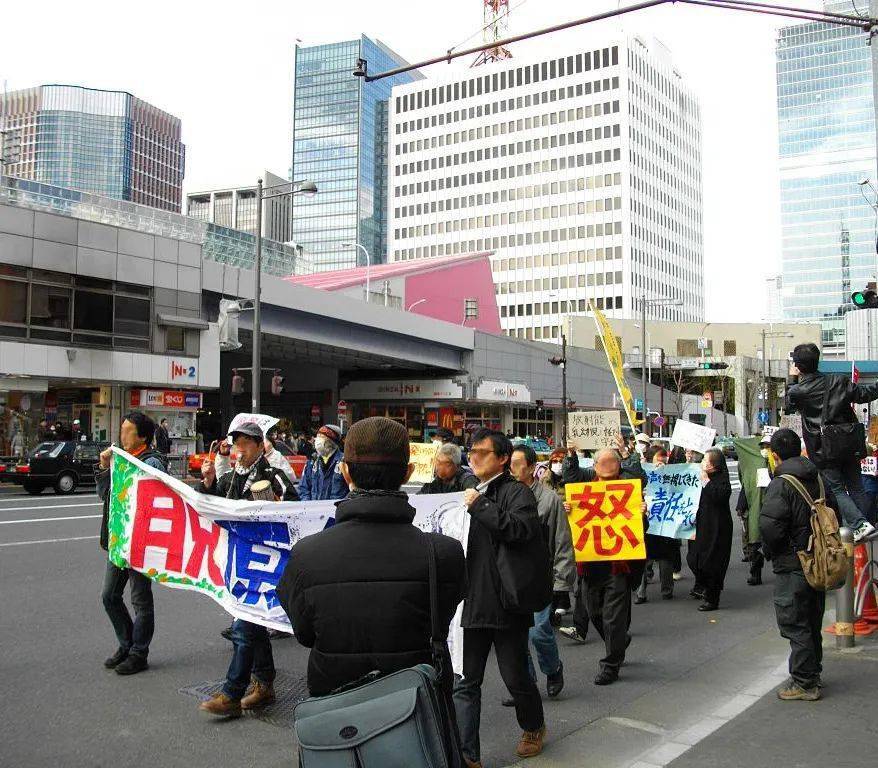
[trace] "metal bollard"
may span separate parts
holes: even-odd
[[[835,625],[836,649],[853,648],[855,643],[854,634],[855,610],[854,595],[855,581],[854,568],[854,546],[853,531],[846,527],[841,527],[839,533],[848,558],[848,573],[844,585],[835,591],[836,619]]]

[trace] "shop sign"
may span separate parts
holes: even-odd
[[[359,381],[350,382],[341,391],[342,396],[347,400],[367,400],[371,399],[400,400],[463,399],[463,393],[462,386],[450,379],[435,380]]]
[[[201,392],[190,392],[166,390],[132,390],[130,396],[131,407],[156,408],[201,408],[203,395]]]
[[[170,360],[170,381],[177,382],[177,381],[193,383],[197,383],[197,364],[191,364],[190,362],[182,360]]]
[[[506,402],[527,403],[531,403],[531,394],[528,387],[522,384],[514,384],[506,382],[487,380],[483,380],[476,390],[476,399],[495,402],[499,401]]]

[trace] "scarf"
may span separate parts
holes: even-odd
[[[236,463],[233,470],[236,475],[240,476],[244,475],[247,476],[240,492],[240,498],[245,497],[256,478],[259,463],[264,454],[260,454],[250,467],[245,468],[241,465],[240,461]],[[229,498],[234,487],[234,482],[230,482],[226,497]]]

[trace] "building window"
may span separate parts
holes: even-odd
[[[736,356],[736,340],[724,340],[723,345],[723,352],[724,356]]]
[[[464,317],[466,319],[478,319],[479,315],[478,300],[477,298],[465,298]]]
[[[0,280],[0,322],[22,324],[26,323],[27,311],[27,294],[28,286],[26,282],[5,280]]]
[[[70,329],[71,290],[67,288],[46,285],[35,284],[31,286],[30,325],[52,328]]]
[[[698,342],[696,339],[677,339],[677,355],[681,357],[695,357],[699,355]]]
[[[113,330],[113,298],[111,294],[94,292],[77,289],[75,293],[74,306],[74,330],[97,331],[110,334]]]
[[[117,297],[115,303],[115,317],[114,330],[116,334],[120,334],[145,337],[149,337],[150,321],[150,301],[125,297]]]
[[[185,332],[183,328],[170,326],[166,330],[166,350],[168,351],[183,352],[185,348]]]

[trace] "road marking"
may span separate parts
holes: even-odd
[[[84,507],[91,507],[100,506],[101,502],[91,502],[93,503],[79,504],[56,505],[36,506],[12,507],[0,508],[0,513],[15,511],[34,511],[52,509],[70,509]]]
[[[655,724],[644,721],[622,717],[609,716],[604,719],[610,722],[623,726],[647,732],[656,735],[667,735],[667,730]]]
[[[0,547],[8,547],[32,544],[39,544],[56,543],[72,541],[77,541],[94,539],[98,539],[99,537],[95,535],[91,536],[86,536],[62,538],[39,540],[20,541],[16,542],[0,543]]]
[[[6,520],[0,521],[0,525],[45,522],[50,522],[71,520],[92,519],[102,518],[102,515],[78,515],[80,516],[58,517],[11,520]]]

